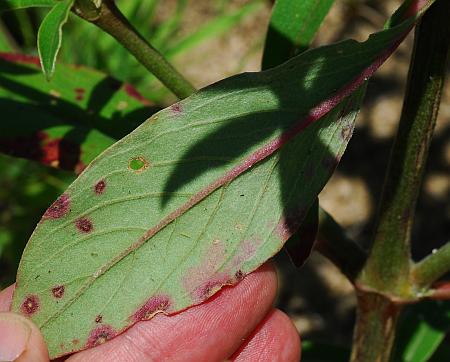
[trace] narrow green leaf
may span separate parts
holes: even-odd
[[[182,39],[175,44],[170,46],[168,50],[164,51],[164,55],[169,58],[171,58],[194,47],[203,41],[212,37],[221,35],[222,34],[229,30],[247,16],[261,9],[262,3],[254,1],[242,6],[237,10],[229,14],[226,14],[214,19],[200,27],[196,31]]]
[[[66,23],[70,11],[75,0],[60,0],[50,11],[43,20],[38,32],[38,49],[42,68],[47,80],[51,79],[54,73],[57,55],[61,46],[62,38],[62,26]]]
[[[0,12],[25,8],[32,7],[52,7],[57,4],[58,4],[59,0],[0,0]]]
[[[424,301],[419,304],[409,307],[405,312],[400,322],[396,346],[396,360],[404,362],[427,362],[438,348],[450,329],[450,302],[434,301]]]
[[[293,56],[302,52],[308,48],[323,20],[334,2],[334,0],[276,0],[274,5],[267,35],[265,45],[262,64],[264,69],[270,68],[279,64],[285,61]]]
[[[6,28],[2,22],[0,22],[0,52],[13,51],[13,43],[11,35]]]
[[[373,35],[365,42],[346,41],[306,52],[280,66],[264,72],[243,74],[223,80],[158,113],[95,159],[57,201],[47,210],[25,249],[19,269],[12,309],[28,316],[41,328],[52,358],[97,345],[115,336],[139,320],[148,319],[158,312],[173,313],[204,301],[225,285],[234,284],[280,250],[286,240],[297,230],[309,208],[333,171],[350,138],[366,81],[402,40],[416,20],[415,16],[394,27]]]
[[[157,111],[134,88],[100,72],[84,67],[61,64],[51,83],[46,82],[40,68],[39,58],[35,57],[10,53],[0,53],[0,106],[2,113],[2,122],[0,122],[0,151],[9,155],[31,159],[49,166],[80,172],[102,151],[137,127],[142,121]]]

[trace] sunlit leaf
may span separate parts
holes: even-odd
[[[58,0],[0,0],[0,12],[5,11],[31,7],[52,7],[58,3]]]
[[[40,26],[38,33],[38,49],[42,67],[42,69],[47,79],[50,80],[54,73],[57,55],[61,46],[62,40],[62,27],[67,21],[69,14],[75,0],[60,0],[50,11],[46,16]]]
[[[323,20],[334,2],[334,0],[276,0],[273,9],[266,40],[263,58],[263,68],[269,68],[277,65],[295,55],[300,53],[308,48]]]
[[[132,87],[102,73],[85,67],[60,64],[59,69],[50,83],[46,81],[40,69],[38,58],[12,53],[0,53],[0,106],[2,113],[2,122],[0,122],[0,151],[9,155],[31,159],[47,165],[73,171],[78,173],[102,151],[133,130],[146,118],[155,112],[148,102]]]

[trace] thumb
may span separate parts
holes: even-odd
[[[48,362],[49,360],[47,348],[38,328],[28,319],[18,314],[7,312],[0,312],[0,361],[33,362]]]

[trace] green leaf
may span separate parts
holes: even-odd
[[[447,333],[450,329],[450,302],[434,301],[424,301],[416,305],[411,306],[406,310],[400,322],[396,346],[396,361],[409,362],[425,362],[429,361],[444,339]]]
[[[308,48],[323,20],[334,2],[334,0],[276,0],[272,13],[266,40],[262,64],[264,69],[270,68],[279,64],[290,58],[294,55],[302,52]]]
[[[0,24],[0,52],[3,51],[12,51],[13,49],[13,45],[11,40],[11,36],[7,30],[1,22]]]
[[[285,245],[285,248],[293,264],[298,268],[302,267],[305,262],[309,257],[314,246],[317,236],[319,224],[319,202],[317,197],[306,214],[303,222],[298,231],[292,235]]]
[[[147,117],[156,111],[134,88],[100,72],[84,67],[61,64],[51,83],[46,82],[40,68],[38,58],[20,54],[0,53],[0,107],[2,111],[2,122],[0,122],[0,152],[37,161],[46,165],[79,172],[101,152],[134,129]]]
[[[174,44],[170,46],[167,50],[163,50],[164,55],[169,58],[172,58],[196,46],[202,42],[208,39],[225,33],[249,15],[252,14],[261,9],[263,2],[255,1],[244,5],[235,11],[233,12],[224,14],[199,27],[196,31],[188,35]],[[165,46],[162,43],[161,46]]]
[[[52,7],[57,4],[58,4],[59,0],[0,0],[0,12],[11,10],[22,9],[20,8],[37,7]]]
[[[51,79],[54,73],[57,55],[61,46],[62,38],[62,27],[67,21],[69,13],[75,0],[60,0],[50,11],[46,16],[40,26],[38,33],[38,50],[43,71],[47,80]]]
[[[274,255],[297,229],[305,214],[332,173],[350,138],[367,79],[398,45],[415,22],[414,16],[393,28],[373,35],[365,42],[346,41],[306,52],[279,67],[264,72],[243,74],[223,80],[158,113],[95,159],[57,201],[47,210],[25,249],[19,269],[12,309],[28,316],[41,328],[52,358],[103,343],[140,320],[148,319],[158,312],[173,313],[204,301],[225,285],[234,284]]]

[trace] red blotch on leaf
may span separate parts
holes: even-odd
[[[102,194],[104,191],[106,187],[106,182],[105,180],[101,180],[97,182],[94,187],[94,192],[98,195]]]
[[[172,105],[171,104],[170,110],[171,108],[172,112],[177,113],[182,113],[182,107],[180,103],[176,103]]]
[[[79,101],[83,100],[84,99],[85,89],[83,88],[76,88],[74,89],[76,96],[76,100]]]
[[[65,289],[64,285],[60,285],[58,286],[54,286],[56,287],[52,288],[52,293],[55,298],[59,299],[63,297],[65,292]]]
[[[93,225],[91,221],[87,218],[86,217],[82,217],[82,218],[77,219],[75,223],[76,227],[80,232],[85,233],[90,233],[93,229]]]
[[[62,217],[66,215],[70,210],[70,198],[67,194],[63,194],[50,206],[44,214],[43,217],[45,219],[57,219]]]
[[[28,315],[32,315],[36,313],[39,310],[40,306],[39,300],[38,296],[34,295],[28,295],[23,302],[20,309],[23,314]]]
[[[80,145],[64,138],[50,138],[47,133],[39,131],[30,135],[10,138],[4,135],[0,135],[0,151],[9,155],[34,160],[48,166],[74,171],[78,174],[85,168],[85,164],[80,160],[81,154],[81,150]]]
[[[129,84],[125,84],[124,87],[125,92],[131,97],[137,100],[143,104],[146,105],[150,105],[150,102],[137,91],[134,87]]]
[[[80,340],[79,342],[79,339],[73,339],[72,342],[72,344],[76,345],[79,344]]]
[[[0,58],[9,62],[16,63],[21,63],[34,65],[38,67],[40,67],[40,62],[38,57],[21,54],[8,53],[0,52]]]
[[[218,291],[224,286],[233,284],[233,282],[228,275],[219,275],[209,280],[197,288],[194,292],[194,297],[197,302],[201,302],[209,298]]]
[[[103,317],[102,315],[97,315],[95,319],[95,322],[98,323],[102,323]]]
[[[167,312],[172,304],[170,298],[165,295],[159,295],[151,298],[132,315],[130,319],[136,322],[143,320],[147,320],[152,318],[156,314],[160,312]]]
[[[108,325],[102,325],[95,328],[90,332],[86,345],[87,348],[91,348],[104,343],[105,342],[111,339],[116,336],[117,333],[112,326]]]
[[[279,238],[284,241],[288,240],[292,235],[294,233],[298,230],[306,214],[307,210],[308,209],[300,207],[296,210],[290,211],[288,215],[282,217],[276,228],[276,232]]]

